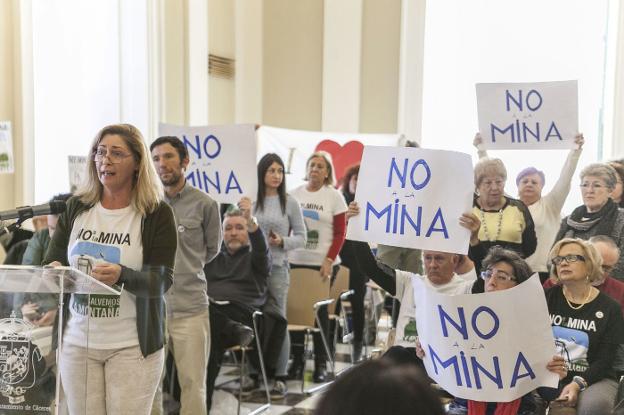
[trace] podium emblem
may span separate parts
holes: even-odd
[[[33,359],[35,358],[32,348],[31,337],[31,333],[34,326],[30,323],[16,317],[14,311],[9,318],[0,319],[0,394],[8,399],[10,404],[17,404],[25,401],[24,395],[35,383],[36,377]]]

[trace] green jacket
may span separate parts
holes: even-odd
[[[151,213],[145,216],[142,221],[143,266],[141,271],[136,271],[121,265],[122,269],[118,284],[124,284],[124,288],[136,296],[137,327],[139,343],[143,356],[147,356],[163,347],[164,343],[165,308],[164,295],[173,283],[173,273],[177,243],[177,236],[174,217],[171,209],[166,203],[161,201],[158,207]],[[74,221],[79,214],[91,208],[81,202],[76,197],[72,197],[67,203],[67,210],[60,215],[57,227],[48,248],[43,264],[47,264],[56,261],[69,266],[67,255],[70,234]],[[64,325],[66,325],[69,314],[69,298],[65,298],[63,307]],[[53,341],[56,342],[57,336],[53,334]]]
[[[29,242],[22,258],[22,265],[41,265],[45,255],[47,248],[49,244],[50,240],[49,232],[47,228],[37,231],[29,241]]]

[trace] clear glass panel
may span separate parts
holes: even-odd
[[[10,266],[0,265],[0,292],[56,293],[99,294],[111,294],[120,295],[121,289],[115,286],[110,287],[98,281],[86,274],[74,268],[66,267],[47,268],[32,266]]]
[[[67,267],[47,268],[28,266],[0,266],[0,414],[36,414],[55,413],[60,394],[56,387],[59,379],[58,369],[59,355],[52,347],[53,341],[53,326],[57,316],[62,320],[62,311],[59,307],[61,296],[68,293],[120,295],[120,289],[109,287],[78,270]],[[86,349],[81,349],[82,356],[73,355],[74,368],[72,377],[75,382],[86,384],[87,375],[86,366],[79,363],[81,359],[86,363]],[[58,413],[66,413],[62,398]],[[57,340],[62,338],[62,324],[57,336]]]

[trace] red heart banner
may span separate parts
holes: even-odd
[[[315,151],[327,151],[332,157],[337,183],[338,184],[344,175],[346,169],[351,166],[360,162],[362,157],[364,146],[360,141],[349,141],[342,146],[336,142],[330,139],[325,139],[317,144]]]

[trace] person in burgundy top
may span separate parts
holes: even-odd
[[[618,302],[624,314],[624,283],[619,280],[612,274],[613,270],[619,259],[620,255],[620,251],[618,247],[610,237],[602,235],[597,235],[588,240],[597,249],[603,259],[602,268],[605,278],[601,284],[595,286],[601,291]],[[551,287],[555,284],[549,279],[542,285],[546,289]]]

